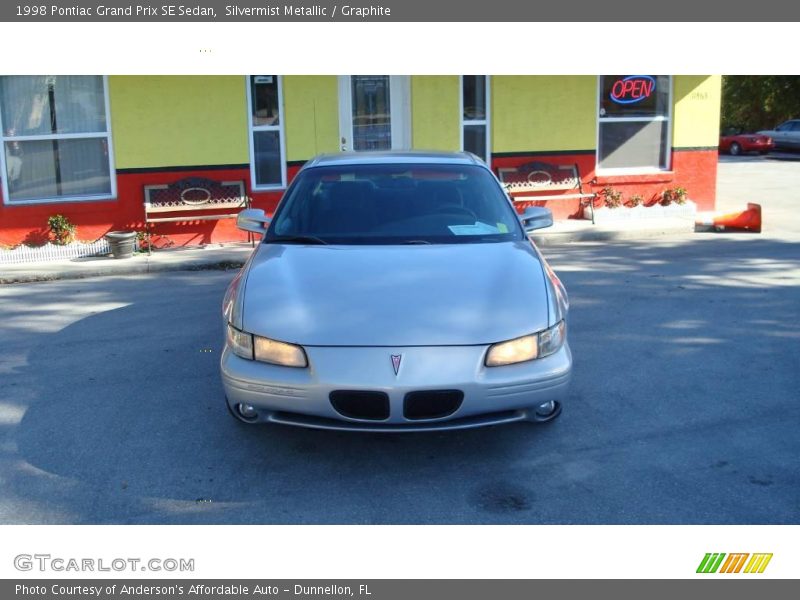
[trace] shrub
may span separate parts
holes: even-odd
[[[76,228],[65,216],[58,214],[48,217],[48,227],[53,236],[53,242],[58,245],[66,245],[74,241]]]
[[[644,204],[644,197],[639,194],[632,194],[629,198],[626,204],[630,207],[635,207]]]
[[[614,189],[613,187],[607,186],[601,190],[600,194],[606,207],[611,208],[616,208],[622,206],[622,193]]]
[[[668,188],[662,193],[661,202],[660,200],[661,205],[666,206],[674,202],[676,204],[681,205],[685,204],[687,197],[687,189],[680,187]]]

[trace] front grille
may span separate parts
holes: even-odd
[[[388,419],[390,414],[389,399],[387,393],[375,391],[337,390],[330,393],[329,398],[332,405],[339,414],[349,418],[376,421]]]
[[[461,390],[428,390],[407,393],[404,399],[404,415],[406,419],[412,420],[433,419],[446,417],[455,413],[462,404],[464,395]]]

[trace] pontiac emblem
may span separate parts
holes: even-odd
[[[402,355],[391,355],[391,360],[394,372],[396,376],[398,375],[401,362],[402,358]]]

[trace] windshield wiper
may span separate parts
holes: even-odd
[[[265,241],[269,243],[294,243],[307,244],[326,245],[329,243],[319,238],[314,236],[300,235],[295,236],[280,236],[269,238]]]
[[[430,246],[431,242],[425,240],[413,239],[412,240],[408,240],[401,242],[402,244],[407,245],[424,245],[426,244]]]

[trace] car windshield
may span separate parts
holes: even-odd
[[[287,192],[264,239],[264,243],[283,242],[345,244],[434,244],[499,242],[525,239],[520,223],[504,192],[490,172],[481,166],[441,164],[363,164],[312,167],[300,173]]]

